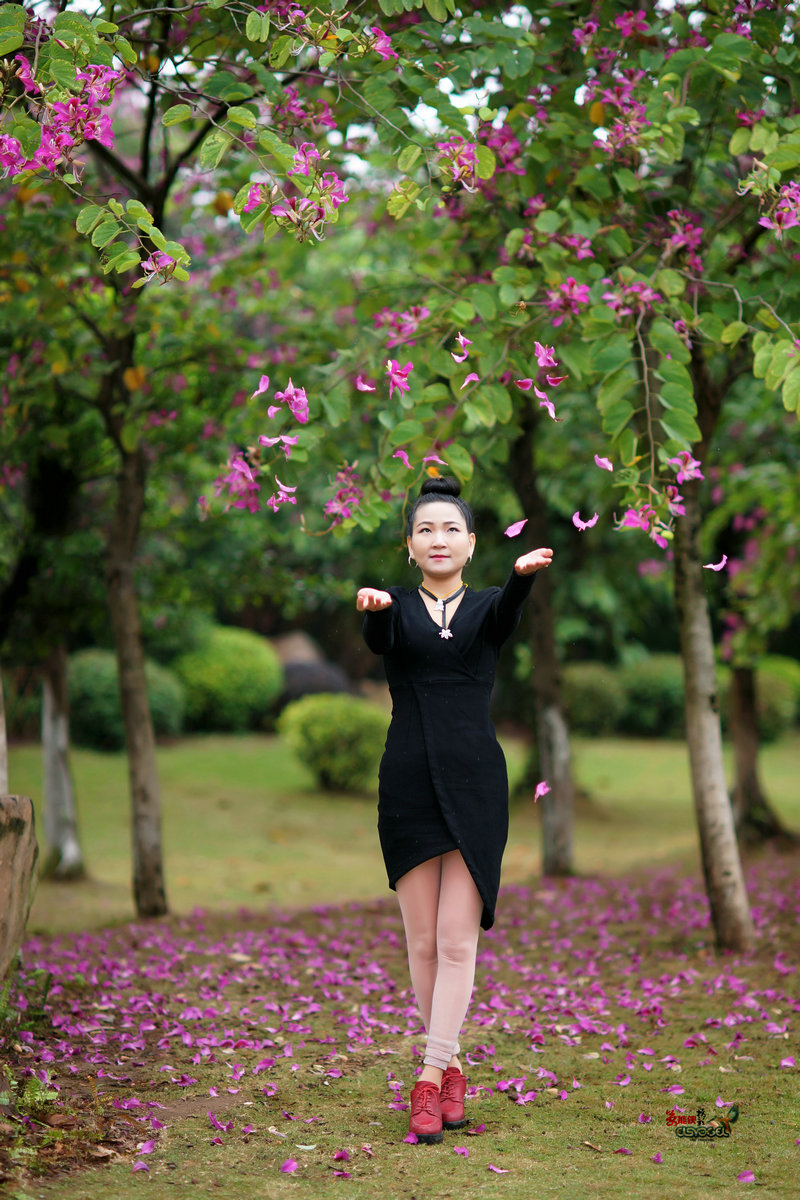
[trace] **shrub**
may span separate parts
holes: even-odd
[[[238,732],[263,727],[265,718],[281,693],[283,686],[283,670],[276,652],[266,639],[250,631],[233,627],[215,626],[199,649],[177,658],[171,666],[186,686],[186,722],[194,730],[228,731]]]
[[[774,655],[768,655],[759,661],[758,676],[759,685],[762,692],[767,685],[766,676],[781,679],[791,687],[794,695],[795,703],[794,721],[800,721],[800,661],[786,656]]]
[[[680,657],[676,655],[653,655],[637,664],[620,668],[618,678],[623,690],[625,702],[619,726],[623,732],[639,736],[658,737],[683,737],[685,733],[683,672]]]
[[[143,623],[143,638],[147,656],[163,664],[170,665],[174,659],[200,649],[207,640],[214,626],[213,618],[203,610],[189,608],[165,606]]]
[[[780,674],[776,674],[772,668],[763,666],[763,660],[757,671],[756,682],[757,693],[756,706],[759,740],[765,744],[774,741],[790,728],[796,716],[797,705],[792,684]],[[723,731],[729,733],[730,727],[732,671],[724,666],[718,672],[720,713]]]
[[[381,709],[365,700],[342,694],[317,694],[307,696],[288,705],[279,718],[278,728],[292,752],[312,771],[319,785],[325,790],[357,792],[376,776],[388,726],[388,715]]]
[[[565,710],[572,730],[590,736],[600,736],[615,732],[625,708],[625,696],[617,672],[605,664],[594,662],[576,662],[567,664],[563,672],[563,694]]]
[[[101,750],[115,751],[123,748],[125,740],[118,685],[116,658],[110,650],[87,649],[70,656],[68,671],[71,739],[75,744]],[[156,736],[178,736],[182,730],[185,696],[183,685],[171,671],[148,660],[145,665],[148,699]]]

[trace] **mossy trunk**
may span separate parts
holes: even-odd
[[[162,860],[161,807],[153,726],[148,704],[145,674],[145,662],[135,582],[134,555],[144,503],[146,471],[143,452],[140,447],[132,453],[124,452],[117,480],[117,498],[106,549],[106,586],[117,659],[120,693],[128,759],[131,805],[134,900],[138,916],[160,916],[167,912]]]
[[[85,877],[85,868],[80,844],[73,785],[69,763],[69,733],[67,659],[66,647],[62,643],[52,650],[44,664],[41,721],[44,791],[43,824],[47,848],[42,869],[42,876],[63,880]]]
[[[735,760],[735,779],[731,798],[735,827],[741,843],[753,846],[772,840],[788,845],[796,845],[800,839],[783,825],[771,806],[762,786],[759,769],[758,695],[755,669],[750,666],[740,666],[733,669],[731,685],[731,736]]]
[[[684,672],[687,738],[694,798],[700,841],[701,858],[717,946],[723,950],[743,951],[753,946],[754,934],[723,765],[721,728],[718,707],[714,647],[699,545],[700,509],[697,482],[693,481],[684,486],[686,515],[677,520],[675,539],[675,586]]]

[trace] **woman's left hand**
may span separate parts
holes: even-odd
[[[553,557],[553,550],[549,548],[538,548],[517,559],[514,565],[515,572],[520,575],[530,575],[541,569],[550,567]]]

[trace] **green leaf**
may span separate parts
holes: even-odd
[[[737,156],[742,154],[749,148],[751,132],[749,128],[737,128],[730,139],[728,148],[729,152],[732,156]]]
[[[152,217],[144,204],[136,199],[129,199],[126,203],[126,209],[128,214],[135,219],[142,217],[148,219],[152,224]]]
[[[126,38],[121,36],[114,39],[114,47],[116,52],[125,64],[130,65],[134,65],[138,60],[138,55]]]
[[[443,23],[447,18],[447,10],[443,0],[424,0],[425,7],[432,18],[438,22]]]
[[[454,302],[449,310],[454,320],[461,324],[471,323],[475,315],[475,311],[472,304],[468,300],[460,299]]]
[[[424,433],[424,426],[422,422],[414,419],[408,419],[400,422],[393,427],[389,439],[390,446],[398,446],[410,441]]]
[[[484,180],[488,180],[492,178],[495,172],[496,166],[496,160],[493,151],[483,144],[479,144],[476,148],[476,153],[477,165],[476,172],[479,178]]]
[[[218,9],[223,7],[227,4],[227,0],[208,0],[209,7],[212,9]]]
[[[203,169],[210,170],[217,167],[228,149],[232,141],[231,135],[220,129],[213,129],[204,141],[200,149],[200,164]]]
[[[473,476],[473,460],[468,451],[458,444],[452,444],[444,451],[448,464],[458,479],[462,482],[468,482]]]
[[[488,285],[476,285],[470,289],[469,294],[470,299],[476,311],[484,321],[490,321],[494,319],[497,311],[494,292]]]
[[[118,273],[123,273],[135,267],[139,266],[141,260],[139,254],[127,248],[123,254],[113,260],[113,269]]]
[[[552,210],[545,209],[536,216],[534,223],[537,230],[545,234],[550,234],[554,233],[560,228],[563,223],[564,218],[558,213]]]
[[[14,122],[10,131],[11,135],[19,141],[22,150],[27,158],[32,158],[41,143],[41,126],[26,115],[21,114],[15,117]]]
[[[623,335],[618,335],[612,338],[599,340],[592,348],[590,359],[591,365],[594,370],[604,374],[614,371],[631,360],[631,345],[629,339]]]
[[[85,235],[91,232],[99,223],[105,214],[105,209],[96,205],[87,205],[81,209],[76,220],[76,228],[78,232]]]
[[[491,401],[487,398],[484,388],[478,388],[463,405],[464,413],[474,421],[487,427],[493,426],[495,422],[495,413]]]
[[[782,397],[784,408],[788,411],[800,411],[797,406],[800,399],[800,366],[793,369],[787,376],[784,382],[782,392]]]
[[[247,39],[253,42],[264,42],[268,39],[262,35],[262,28],[261,13],[252,9],[248,14],[245,28],[245,32]]]
[[[322,403],[327,419],[332,426],[338,426],[350,416],[350,399],[348,389],[340,386],[334,388],[328,393],[323,392],[321,396]]]
[[[125,214],[125,210],[122,204],[114,198],[110,198],[108,201],[108,206],[115,217],[121,217]]]
[[[170,107],[162,116],[162,124],[165,126],[171,126],[192,118],[192,108],[187,104],[178,104]]]
[[[627,400],[619,399],[609,406],[603,417],[602,425],[604,432],[614,439],[620,434],[634,415],[634,410],[632,406]]]
[[[412,166],[416,163],[422,152],[421,147],[414,144],[408,144],[401,152],[397,160],[397,166],[400,171],[404,173],[408,172]]]
[[[635,193],[640,186],[639,181],[630,169],[626,168],[621,168],[613,173],[613,177],[622,191],[628,193]]]
[[[513,405],[508,389],[503,385],[492,383],[487,385],[483,385],[479,390],[490,404],[495,418],[503,424],[509,423],[513,415]]]
[[[748,327],[744,322],[737,320],[727,325],[723,330],[721,336],[721,342],[726,345],[735,346],[747,331]]]
[[[697,412],[695,399],[692,391],[675,383],[666,383],[660,390],[659,395],[662,405],[672,411],[680,411],[694,417]]]
[[[91,242],[96,248],[101,249],[108,245],[123,231],[122,228],[116,220],[106,217],[93,231],[91,237]]]
[[[638,383],[637,377],[626,368],[607,377],[598,391],[597,398],[597,404],[601,414],[605,414],[615,402],[620,399]]]
[[[283,35],[275,40],[270,48],[268,60],[270,67],[277,69],[281,68],[288,60],[291,54],[293,41],[293,37],[289,35]]]
[[[664,268],[656,273],[654,281],[656,287],[670,297],[680,295],[685,290],[686,284],[686,280],[678,272],[668,268]]]
[[[250,109],[242,106],[233,106],[227,110],[227,119],[240,126],[246,128],[255,128],[256,124],[256,117]]]

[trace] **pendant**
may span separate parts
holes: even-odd
[[[452,638],[452,631],[448,628],[442,628],[439,634],[440,638],[444,639],[448,639]]]
[[[444,608],[444,604],[441,598],[437,600],[437,601],[434,607],[434,612],[442,612]]]

